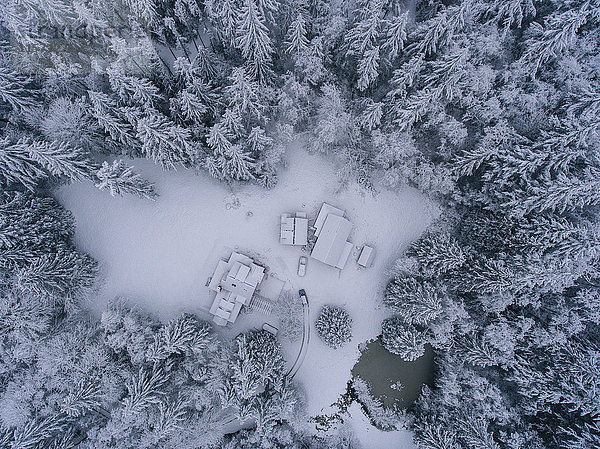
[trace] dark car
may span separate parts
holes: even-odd
[[[299,295],[305,305],[308,303],[308,302],[305,290],[304,289],[300,289],[299,291]]]

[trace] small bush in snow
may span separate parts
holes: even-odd
[[[322,308],[315,324],[317,332],[325,344],[335,349],[340,347],[351,339],[351,330],[352,320],[347,312],[343,309],[339,307],[335,307],[326,305]]]

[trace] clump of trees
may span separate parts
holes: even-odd
[[[413,410],[417,445],[425,449],[441,447],[562,447],[571,449],[598,446],[600,431],[597,418],[597,352],[599,343],[595,310],[599,293],[597,180],[598,158],[593,156],[599,149],[597,103],[599,88],[596,78],[598,64],[586,56],[600,50],[597,35],[600,25],[597,2],[488,2],[474,1],[419,3],[384,100],[386,106],[382,121],[427,150],[436,171],[450,173],[450,189],[431,189],[445,209],[439,221],[396,262],[394,277],[385,289],[384,302],[394,316],[382,323],[384,346],[408,360],[421,356],[423,344],[432,344],[438,368],[435,388],[426,387]]]
[[[326,305],[321,308],[318,318],[315,323],[315,327],[320,338],[326,345],[334,349],[339,348],[352,339],[352,319],[346,310],[340,307]]]
[[[0,390],[0,442],[8,448],[69,447],[78,443],[88,447],[117,448],[152,447],[212,447],[224,445],[234,423],[252,429],[252,438],[258,445],[279,444],[289,438],[310,439],[295,432],[287,423],[295,420],[299,396],[286,379],[284,361],[278,344],[272,335],[261,330],[240,335],[230,343],[221,342],[210,325],[191,315],[183,315],[164,324],[131,308],[122,299],[111,303],[98,322],[73,314],[63,318],[54,304],[40,301],[38,296],[15,287],[3,289],[0,299],[2,339],[1,348],[7,356],[2,359],[3,386]]]
[[[302,136],[311,150],[328,154],[338,162],[340,180],[374,191],[380,182],[391,188],[410,184],[436,199],[445,210],[440,221],[405,253],[383,298],[393,316],[383,324],[383,344],[408,360],[418,357],[427,342],[435,349],[439,373],[435,388],[426,390],[412,412],[417,442],[422,448],[445,447],[594,447],[600,439],[597,407],[599,295],[599,99],[598,70],[600,6],[597,0],[461,0],[416,2],[413,10],[398,0],[141,1],[87,0],[1,2],[0,49],[0,253],[2,310],[6,311],[0,334],[3,350],[0,390],[3,400],[0,445],[11,447],[69,446],[71,439],[86,438],[93,447],[156,447],[172,438],[168,424],[195,417],[186,429],[219,417],[204,411],[205,389],[191,390],[202,406],[178,405],[172,382],[191,378],[209,382],[193,360],[206,352],[185,344],[165,358],[150,359],[134,342],[164,331],[159,323],[145,324],[121,345],[104,342],[99,324],[78,313],[80,298],[94,285],[95,263],[71,244],[72,219],[50,196],[57,183],[87,178],[110,193],[154,197],[153,189],[123,162],[126,157],[147,157],[166,169],[185,167],[200,170],[226,182],[254,182],[266,187],[275,185],[286,142]],[[263,362],[244,358],[250,336],[220,358],[232,362],[219,370],[224,378]],[[254,401],[254,388],[264,380],[252,379],[244,393],[227,386],[223,398],[244,410],[268,409]],[[260,445],[262,436],[250,430],[224,439],[231,447]],[[279,441],[305,440],[276,423]],[[286,392],[279,384],[267,393],[276,399]],[[111,367],[109,373],[92,365],[96,358]],[[146,319],[129,317],[124,328]],[[278,368],[264,368],[276,379]],[[137,390],[148,395],[134,400]]]

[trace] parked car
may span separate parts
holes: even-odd
[[[298,268],[297,272],[298,276],[302,277],[304,276],[306,272],[307,258],[306,256],[301,256],[299,259]]]

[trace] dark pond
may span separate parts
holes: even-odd
[[[385,407],[390,407],[395,404],[400,408],[410,407],[418,397],[423,384],[433,385],[434,365],[432,348],[427,344],[425,354],[414,362],[403,361],[400,356],[391,353],[384,348],[379,338],[367,344],[351,374],[360,377],[368,383],[374,396],[379,398]],[[403,385],[399,390],[391,387],[397,383]]]

